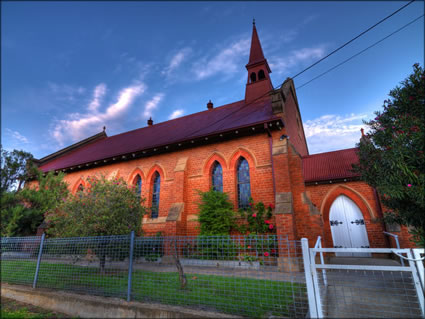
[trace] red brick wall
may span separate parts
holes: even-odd
[[[288,94],[286,98],[284,110],[284,122],[287,134],[290,138],[289,139],[294,146],[298,153],[302,156],[308,155],[306,140],[303,132],[302,125],[301,116],[298,109],[295,101],[292,94]]]
[[[206,191],[211,188],[211,168],[215,160],[221,164],[223,171],[223,190],[227,193],[237,211],[237,191],[236,168],[238,159],[242,156],[246,158],[250,167],[251,193],[254,201],[262,201],[267,205],[275,202],[274,182],[277,193],[292,193],[293,213],[275,216],[277,235],[288,235],[290,239],[308,238],[311,247],[319,236],[323,236],[325,247],[333,247],[329,223],[329,208],[337,196],[344,194],[355,202],[363,214],[371,247],[388,247],[391,243],[383,233],[384,227],[373,190],[361,181],[305,186],[302,171],[302,161],[290,138],[286,152],[271,156],[270,142],[276,143],[282,134],[287,134],[286,128],[280,131],[273,131],[271,138],[265,133],[185,150],[153,156],[67,174],[64,179],[74,193],[79,185],[89,176],[94,174],[113,175],[124,178],[128,183],[133,183],[136,174],[140,174],[142,179],[142,197],[146,198],[145,206],[151,207],[153,175],[157,170],[161,177],[161,185],[159,211],[159,217],[155,219],[144,218],[143,229],[146,235],[153,235],[159,232],[169,235],[197,235],[199,231],[197,219],[198,210],[197,203],[199,199],[197,190]],[[179,221],[166,221],[171,204],[182,201],[185,205]],[[401,247],[410,247],[406,228],[402,228],[400,235]],[[175,171],[179,159],[187,158],[185,171]],[[303,197],[306,193],[317,208],[317,212],[312,212],[310,207]]]
[[[146,198],[145,205],[150,206],[152,195],[152,177],[155,171],[158,171],[161,177],[161,185],[159,211],[159,218],[151,220],[145,218],[143,224],[143,231],[149,236],[161,231],[167,234],[180,234],[195,235],[199,233],[198,224],[195,220],[198,212],[197,204],[199,197],[196,190],[207,191],[211,186],[211,167],[215,160],[219,161],[223,169],[223,191],[228,193],[236,211],[237,205],[237,192],[236,169],[237,161],[241,155],[246,158],[250,166],[251,192],[254,201],[262,201],[266,204],[274,202],[273,181],[270,150],[268,137],[266,133],[258,135],[236,139],[218,144],[207,145],[172,153],[163,154],[153,157],[148,157],[67,174],[64,179],[69,185],[71,191],[75,192],[80,182],[85,180],[89,175],[101,174],[108,176],[116,172],[118,177],[124,178],[128,183],[132,183],[137,173],[141,174],[142,182],[142,197]],[[169,210],[173,202],[185,202],[184,210],[181,222],[174,223],[165,221]],[[187,157],[186,172],[174,172],[178,160],[183,157]]]
[[[334,200],[340,195],[345,195],[355,202],[360,209],[363,215],[368,235],[370,247],[374,248],[381,247],[388,247],[389,243],[388,239],[383,233],[385,230],[384,225],[381,220],[382,216],[379,212],[376,199],[372,188],[365,183],[360,181],[350,181],[352,182],[325,184],[310,186],[306,187],[307,193],[316,207],[320,210],[320,212],[324,227],[324,238],[326,247],[333,247],[333,243],[330,229],[329,218],[329,210]]]

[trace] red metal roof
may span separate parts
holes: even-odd
[[[352,164],[358,163],[358,157],[356,153],[356,148],[351,148],[342,150],[311,155],[303,157],[303,171],[305,182],[314,182],[350,178],[360,176],[352,171]]]
[[[121,155],[170,144],[227,131],[234,129],[261,123],[276,119],[281,119],[272,114],[271,102],[269,98],[246,104],[243,100],[209,110],[197,113],[116,135],[104,138],[75,150],[69,152],[55,159],[48,162],[39,168],[44,171],[57,170],[116,156]]]

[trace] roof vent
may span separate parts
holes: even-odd
[[[208,103],[207,104],[207,108],[210,109],[208,110],[213,109],[213,104],[210,99]]]
[[[147,122],[148,126],[152,126],[153,125],[153,121],[151,117],[150,118]]]

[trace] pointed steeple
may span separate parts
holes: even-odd
[[[258,35],[255,24],[255,18],[253,21],[253,28],[252,35],[250,52],[249,61],[247,65],[246,66],[247,70],[250,66],[253,66],[259,63],[265,63],[267,67],[269,73],[271,73],[271,71],[268,65],[267,61],[264,57],[263,51],[262,48]]]
[[[255,24],[255,19],[253,22],[253,27],[249,61],[246,67],[248,72],[248,76],[245,95],[245,101],[248,103],[264,95],[265,95],[273,89],[269,74],[271,73],[271,70],[266,59],[265,59]]]

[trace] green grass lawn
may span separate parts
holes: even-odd
[[[1,310],[1,318],[6,319],[43,319],[48,317],[44,314],[35,314],[30,312],[25,308],[21,308],[23,309],[15,310]]]
[[[187,283],[185,288],[181,290],[178,272],[156,272],[136,270],[133,272],[132,287],[132,300],[187,306],[196,306],[206,310],[214,310],[254,317],[260,317],[272,315],[290,317],[297,317],[302,316],[301,310],[294,311],[296,303],[299,308],[301,300],[305,300],[305,286],[302,284],[269,280],[212,275],[186,273]],[[128,275],[127,271],[111,271],[101,274],[98,268],[81,267],[69,264],[59,264],[41,263],[37,287],[52,288],[108,296],[126,297]],[[3,260],[1,264],[2,282],[13,284],[32,284],[36,266],[35,262],[22,260],[17,261]]]
[[[1,302],[1,318],[10,319],[32,319],[65,318],[72,318],[64,314],[50,311],[46,309],[21,302],[12,299],[4,298],[2,295]]]

